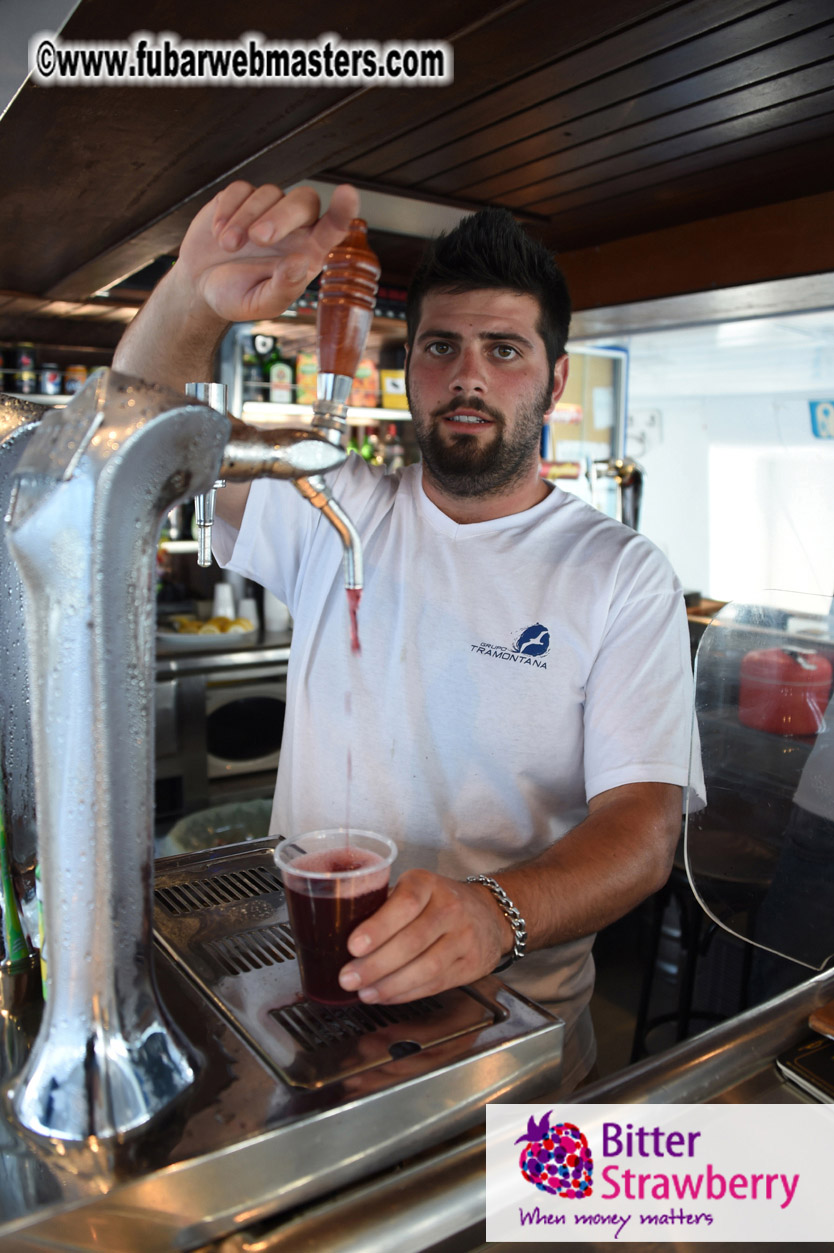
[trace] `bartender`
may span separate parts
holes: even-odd
[[[593,936],[661,887],[670,872],[688,774],[692,687],[688,635],[681,589],[665,559],[649,541],[539,477],[540,431],[568,381],[569,292],[553,257],[500,209],[472,214],[430,246],[409,290],[407,378],[410,409],[423,462],[391,475],[352,456],[328,480],[361,534],[367,570],[361,617],[362,654],[350,655],[339,538],[294,490],[266,479],[218,492],[217,559],[262,584],[290,606],[295,621],[284,738],[271,828],[276,835],[344,825],[380,830],[397,840],[401,872],[387,903],[353,932],[340,982],[367,1004],[404,1002],[476,980],[499,968],[508,983],[566,1020],[563,1090],[574,1088],[594,1066],[595,1046],[590,1016]],[[359,210],[354,189],[338,187],[325,214],[314,191],[234,182],[199,212],[184,238],[179,258],[127,332],[113,360],[117,370],[181,388],[187,380],[211,377],[214,352],[230,322],[278,317],[304,290]]]

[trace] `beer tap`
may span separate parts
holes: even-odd
[[[311,429],[338,449],[347,449],[347,404],[357,367],[363,352],[374,313],[380,270],[379,261],[368,245],[366,224],[361,218],[352,220],[345,240],[328,254],[321,273],[317,319],[318,362],[317,395]],[[346,590],[359,594],[364,583],[361,544],[353,523],[334,498],[322,473],[328,467],[311,465],[303,472],[304,455],[297,449],[293,483],[312,506],[319,509],[337,531],[344,547],[344,573]],[[226,477],[217,480],[208,492],[195,498],[199,548],[198,565],[211,565],[211,529],[214,523],[216,490],[225,486]],[[203,401],[219,412],[225,412],[226,385],[193,382],[186,385],[186,393]],[[252,477],[246,468],[241,474],[230,445],[231,461],[220,470],[227,477],[244,480]],[[321,452],[308,448],[304,452],[314,460]]]
[[[366,222],[358,218],[352,220],[346,238],[328,254],[321,273],[317,311],[318,366],[317,395],[312,426],[344,449],[347,443],[347,405],[355,373],[363,352],[373,317],[381,268],[377,257],[368,246]],[[361,547],[352,524],[333,497],[325,480],[320,474],[295,479],[295,486],[315,508],[319,508],[340,533],[344,546],[345,586],[354,596],[351,605],[353,639],[356,648],[355,612],[358,595],[363,585]]]
[[[207,492],[199,494],[195,497],[195,515],[198,534],[198,554],[197,559],[199,567],[209,567],[211,563],[211,535],[215,517],[216,491],[226,486],[223,478],[217,480]],[[205,403],[211,408],[221,413],[226,413],[226,385],[221,383],[190,382],[185,385],[185,394]]]
[[[153,708],[155,629],[153,586],[157,539],[164,517],[175,504],[210,490],[219,478],[241,482],[264,476],[301,482],[302,493],[334,524],[346,549],[345,570],[350,590],[361,588],[361,549],[355,529],[321,477],[344,462],[348,388],[373,312],[372,264],[348,242],[347,255],[333,258],[323,305],[323,377],[313,425],[259,429],[171,391],[106,370],[99,372],[62,412],[44,415],[15,467],[7,540],[22,579],[31,680],[32,735],[45,932],[49,953],[46,1007],[40,1031],[11,1092],[12,1109],[24,1127],[57,1140],[110,1139],[142,1127],[190,1088],[198,1062],[170,1025],[158,1001],[151,962],[153,855]]]

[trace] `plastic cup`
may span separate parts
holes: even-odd
[[[254,597],[245,597],[240,600],[238,607],[238,616],[242,618],[247,618],[252,622],[255,629],[259,628],[259,617],[258,613],[257,602]]]
[[[236,616],[235,609],[234,592],[231,585],[223,581],[215,585],[213,601],[213,616],[217,617],[224,616],[233,620]]]
[[[278,844],[275,853],[276,863],[282,875],[300,969],[302,988],[308,999],[329,1005],[342,1005],[358,1001],[356,994],[343,990],[338,983],[339,970],[351,959],[346,940],[357,925],[376,911],[387,900],[390,868],[397,854],[396,845],[387,836],[356,829],[329,829],[309,833]]]

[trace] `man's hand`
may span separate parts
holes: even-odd
[[[681,787],[659,783],[635,783],[611,789],[590,799],[588,817],[536,858],[493,872],[525,920],[530,951],[564,943],[594,933],[622,916],[662,886],[670,872],[681,823]],[[487,886],[463,883],[426,871],[411,870],[402,874],[386,904],[352,932],[347,945],[353,959],[341,969],[340,984],[367,1003],[401,1003],[467,983],[491,973],[513,946],[513,930]]]
[[[460,882],[427,871],[413,870],[403,873],[386,903],[371,917],[353,931],[347,945],[355,960],[347,964],[340,973],[341,987],[357,992],[362,1002],[403,1003],[468,983],[489,974],[513,945],[513,931],[489,890],[482,886]]]
[[[286,194],[272,184],[256,188],[240,180],[227,187],[196,216],[183,240],[177,264],[192,287],[213,313],[226,322],[248,321],[279,316],[296,299],[320,270],[329,251],[345,237],[350,221],[358,212],[358,194],[348,185],[335,188],[328,211],[322,214],[318,195],[309,187],[297,187]]]
[[[227,187],[198,213],[184,237],[177,263],[155,289],[146,304],[128,328],[114,355],[114,367],[121,372],[181,389],[187,381],[211,379],[214,353],[230,322],[279,317],[321,269],[328,252],[342,240],[359,208],[357,191],[347,185],[335,188],[329,208],[321,217],[319,198],[310,187],[297,187],[285,195],[275,186],[254,187],[240,180]]]

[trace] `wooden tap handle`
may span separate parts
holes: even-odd
[[[366,223],[360,219],[353,219],[345,240],[328,254],[321,273],[317,314],[318,364],[319,372],[354,377],[363,352],[374,312],[380,267],[378,259],[368,246]]]

